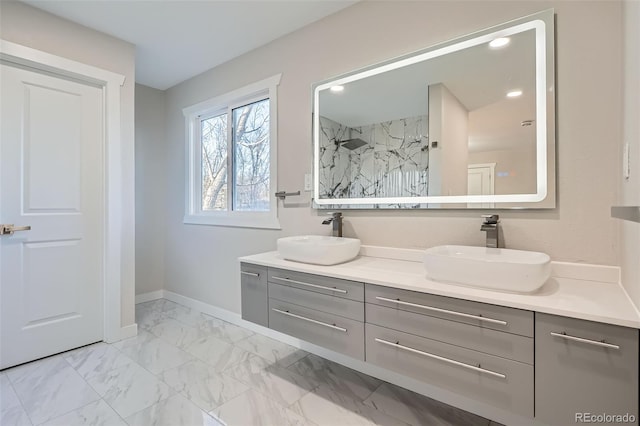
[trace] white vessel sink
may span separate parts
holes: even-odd
[[[533,292],[542,286],[550,276],[550,257],[545,253],[505,249],[464,246],[447,245],[429,248],[425,251],[424,260],[428,278],[438,281],[455,283],[497,290],[521,293]]]
[[[359,239],[339,237],[335,237],[312,235],[298,236],[279,238],[277,241],[277,249],[279,253],[284,259],[306,263],[324,265],[332,265],[349,261],[358,255],[361,243]]]

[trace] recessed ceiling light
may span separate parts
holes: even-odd
[[[336,92],[342,92],[344,90],[344,86],[338,85],[330,87],[330,90],[335,93]]]
[[[510,39],[506,37],[500,37],[502,38],[497,38],[493,40],[488,45],[492,48],[500,48],[505,46],[510,43]]]
[[[515,90],[508,92],[506,96],[510,98],[513,98],[521,96],[523,92],[520,90]]]

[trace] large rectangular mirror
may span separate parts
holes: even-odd
[[[314,205],[320,208],[555,208],[555,149],[554,20],[553,10],[548,10],[316,84],[313,89]]]

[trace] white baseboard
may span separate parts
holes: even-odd
[[[109,343],[114,343],[121,340],[137,336],[138,332],[138,328],[137,323],[134,323],[126,326],[122,327],[121,326],[118,334],[110,337],[105,335],[104,342]]]
[[[306,343],[296,338],[259,325],[242,319],[240,314],[193,299],[170,291],[164,290],[164,298],[171,301],[181,304],[195,310],[250,330],[263,335],[270,337],[288,344],[295,347],[300,348]]]
[[[158,290],[156,291],[155,291],[139,294],[135,296],[135,304],[137,304],[155,300],[164,298],[164,290]]]
[[[127,326],[121,327],[120,331],[120,335],[118,340],[121,340],[137,336],[138,332],[136,323]]]
[[[450,392],[373,365],[330,350],[242,319],[241,315],[164,289],[164,298],[250,330],[343,365],[360,372],[413,391],[445,403],[507,425],[516,424],[522,426],[542,426],[539,422],[500,409]]]

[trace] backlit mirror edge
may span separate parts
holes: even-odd
[[[555,76],[555,18],[554,9],[549,9],[494,26],[379,63],[375,64],[316,83],[312,87],[313,190],[313,209],[387,209],[395,207],[401,209],[427,209],[431,208],[468,210],[531,209],[551,209],[556,207],[556,177]],[[369,76],[437,56],[435,52],[451,52],[483,43],[492,38],[517,33],[531,29],[536,29],[536,123],[538,138],[536,145],[537,192],[532,194],[477,195],[369,198],[343,198],[337,199],[319,198],[320,189],[319,156],[319,113],[319,91],[334,85],[356,80],[356,76],[362,75]],[[446,204],[475,204],[479,206],[449,206]],[[483,203],[500,203],[492,207],[481,206]],[[452,50],[456,45],[462,47]]]

